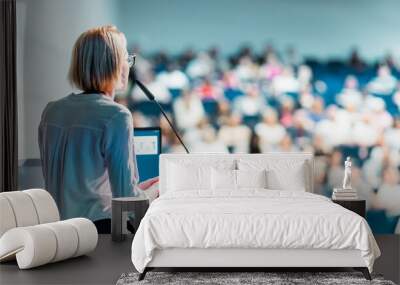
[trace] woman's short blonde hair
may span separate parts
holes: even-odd
[[[91,29],[81,34],[74,45],[72,55],[68,78],[71,84],[83,91],[88,92],[103,92],[109,88],[114,86],[119,79],[121,67],[126,51],[126,41],[124,36],[115,26],[109,25]]]

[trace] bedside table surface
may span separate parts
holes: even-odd
[[[138,201],[142,201],[149,200],[147,196],[143,194],[140,194],[142,195],[131,197],[126,197],[112,198],[112,201],[125,202]]]
[[[362,202],[367,200],[363,199],[332,199],[330,200],[337,202],[335,201],[346,202]]]

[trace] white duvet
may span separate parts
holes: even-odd
[[[372,272],[374,260],[380,255],[380,251],[366,221],[358,215],[341,207],[322,196],[305,192],[249,189],[240,191],[211,193],[192,191],[175,192],[167,193],[154,201],[141,222],[132,244],[132,261],[136,269],[141,273],[152,258],[155,249],[176,248],[278,248],[325,249],[359,249],[367,267]]]

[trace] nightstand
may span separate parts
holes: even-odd
[[[340,205],[345,208],[358,214],[364,218],[365,218],[366,214],[366,200],[359,200],[361,199],[353,200],[334,200],[332,199],[333,202]]]
[[[149,206],[149,200],[146,196],[142,194],[142,195],[135,197],[112,198],[112,211],[111,232],[113,241],[121,241],[125,240],[127,232],[126,226],[129,212],[134,214],[134,224],[132,225],[136,231]]]

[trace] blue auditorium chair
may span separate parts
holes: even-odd
[[[182,91],[181,89],[169,89],[170,93],[171,93],[172,99],[173,101],[181,95]]]
[[[253,116],[243,116],[243,123],[252,129],[254,129],[255,125],[261,121],[261,116],[259,115],[255,115]]]
[[[135,110],[139,111],[147,116],[155,117],[159,117],[161,113],[159,109],[155,104],[154,102],[150,101],[142,101],[133,104],[133,108],[134,112]],[[166,104],[162,103],[160,104],[166,112],[172,112],[172,104]]]
[[[294,102],[299,102],[299,93],[297,92],[286,92],[285,95],[286,95],[294,100]]]
[[[370,226],[373,233],[378,234],[393,234],[395,230],[399,217],[389,216],[388,216],[384,210],[369,210],[366,215],[366,218]]]
[[[217,101],[213,100],[203,100],[202,103],[205,111],[211,123],[213,123],[216,121],[218,114],[218,105]]]
[[[224,96],[228,101],[232,102],[237,98],[244,95],[245,94],[241,91],[242,90],[229,88],[224,90]]]
[[[330,105],[331,104],[335,104],[336,95],[342,91],[344,83],[344,78],[341,76],[334,75],[330,74],[327,74],[320,79],[326,84],[327,88],[326,92],[322,94],[321,95],[324,100],[326,106]]]

